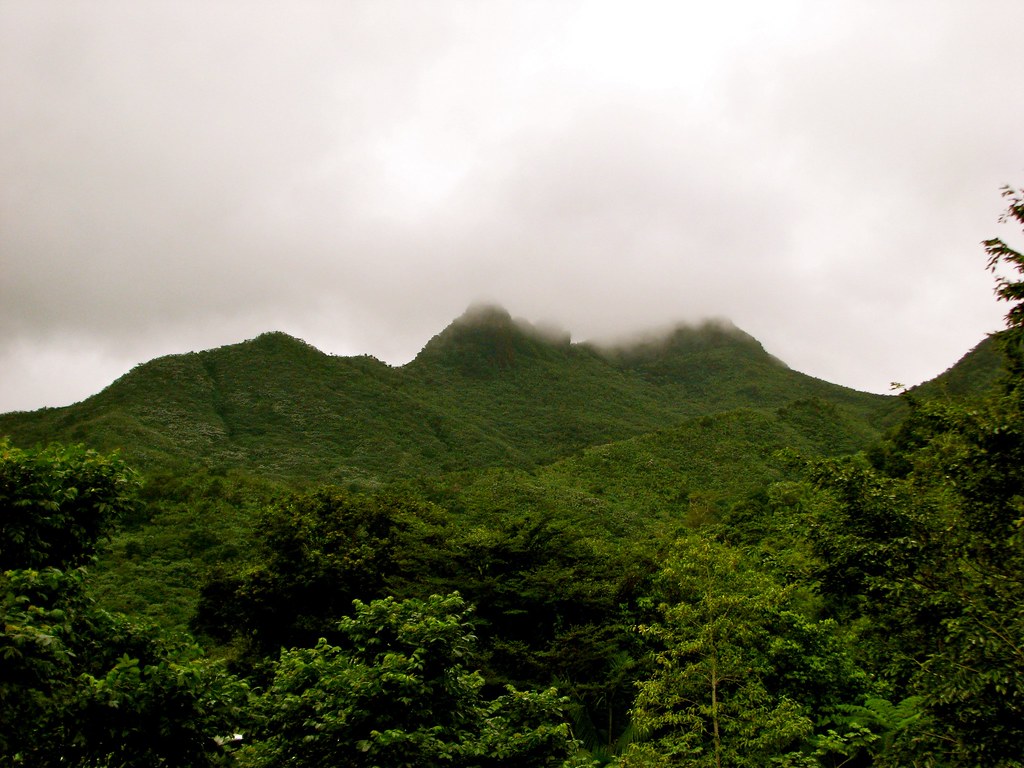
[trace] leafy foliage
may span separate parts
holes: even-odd
[[[384,596],[407,568],[428,573],[416,558],[433,556],[425,549],[435,532],[430,520],[435,514],[429,506],[397,494],[357,494],[335,488],[324,488],[309,492],[289,495],[267,508],[257,519],[253,540],[257,556],[235,569],[222,568],[214,571],[203,586],[193,627],[223,641],[240,634],[261,655],[275,655],[282,646],[311,645],[321,636],[330,636],[337,619],[348,612],[354,599],[372,599]]]
[[[85,593],[86,569],[67,566],[90,560],[99,535],[107,531],[117,513],[131,507],[132,478],[118,461],[78,449],[50,449],[33,453],[3,447],[5,546],[0,584],[2,629],[0,638],[0,720],[6,725],[0,736],[0,757],[8,765],[114,766],[171,764],[212,765],[225,754],[213,737],[228,732],[238,721],[247,694],[244,686],[226,674],[221,665],[208,661],[189,641],[171,642],[129,621],[97,609]]]
[[[566,703],[551,690],[537,693],[518,692],[510,687],[506,694],[490,701],[482,696],[483,680],[473,669],[474,643],[468,608],[457,593],[420,600],[355,602],[355,615],[340,622],[343,648],[321,640],[315,648],[284,651],[261,703],[266,716],[255,743],[240,754],[242,766],[321,765],[354,766],[482,766],[495,765],[552,766],[562,764],[572,750],[572,740],[560,714]]]
[[[656,647],[654,674],[641,683],[634,710],[634,722],[650,739],[625,754],[623,765],[671,765],[681,761],[694,766],[759,766],[786,755],[796,758],[809,746],[816,718],[823,718],[864,689],[865,680],[846,653],[833,623],[813,621],[795,609],[794,590],[780,585],[745,561],[740,552],[696,534],[678,541],[663,566],[658,583],[663,601],[658,606],[659,620],[638,628]]]
[[[489,691],[511,684],[542,689],[556,680],[574,691],[585,708],[601,711],[600,722],[610,729],[620,728],[632,699],[632,681],[613,662],[634,644],[623,615],[653,567],[648,556],[637,550],[580,537],[575,529],[541,515],[500,514],[487,525],[457,526],[451,517],[432,505],[396,493],[354,494],[336,488],[291,496],[266,511],[256,536],[257,557],[242,569],[217,571],[203,589],[193,627],[223,642],[233,642],[237,660],[254,669],[284,646],[312,647],[319,636],[339,644],[338,620],[349,613],[353,599],[426,597],[433,591],[459,590],[478,607],[475,618],[480,639],[480,663]]]
[[[88,563],[94,555],[101,539],[109,535],[120,518],[133,508],[131,494],[138,482],[135,476],[122,462],[79,447],[54,447],[41,451],[22,451],[13,447],[5,440],[0,440],[0,566],[4,569],[29,569],[47,566],[63,569],[76,567]]]
[[[1020,640],[1024,635],[1024,580],[1024,546],[1021,538],[1024,428],[1018,397],[1000,397],[982,407],[966,408],[949,403],[918,404],[900,439],[912,446],[895,462],[886,454],[887,464],[881,468],[854,462],[818,465],[814,479],[829,495],[814,515],[812,540],[823,562],[821,582],[829,604],[851,618],[862,616],[869,663],[883,674],[895,692],[922,697],[925,718],[906,749],[951,765],[1015,765],[1019,759],[1024,709],[1024,657]]]

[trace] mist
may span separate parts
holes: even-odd
[[[0,411],[64,405],[92,394],[134,365],[160,355],[216,347],[280,329],[332,354],[370,354],[399,366],[476,301],[497,304],[530,323],[568,329],[574,340],[606,339],[708,318],[727,318],[796,370],[859,389],[885,393],[894,379],[910,386],[939,374],[1002,323],[980,240],[1015,235],[998,222],[1003,184],[1020,184],[1024,169],[1016,55],[1024,8],[1019,2],[791,2],[714,7],[664,2],[353,2],[38,2],[0,2],[0,366]]]

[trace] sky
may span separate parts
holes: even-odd
[[[491,302],[532,323],[561,327],[576,341],[607,340],[682,322],[728,318],[794,369],[863,391],[888,392],[893,381],[911,386],[941,373],[1003,322],[980,241],[997,236],[1018,245],[1021,233],[1000,222],[1003,185],[1024,186],[1024,99],[1019,76],[1024,4],[1018,0],[760,0],[731,2],[559,0],[244,0],[0,0],[0,412],[66,405],[92,395],[138,364],[158,356],[216,347],[280,329],[336,355],[370,354],[399,366],[472,304]]]

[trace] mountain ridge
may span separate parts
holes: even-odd
[[[535,326],[494,305],[474,306],[432,338],[409,364],[394,367],[369,355],[347,357],[327,354],[302,340],[275,330],[252,339],[208,350],[160,357],[139,365],[91,397],[70,406],[0,415],[0,434],[9,434],[15,443],[81,442],[101,450],[119,449],[132,461],[148,467],[187,463],[244,468],[255,473],[306,482],[380,482],[391,478],[501,465],[527,467],[549,462],[583,449],[674,426],[689,418],[742,408],[778,409],[798,400],[821,400],[877,435],[895,406],[895,398],[852,390],[794,371],[773,356],[752,336],[723,321],[673,326],[662,332],[611,345],[572,342],[569,333]]]

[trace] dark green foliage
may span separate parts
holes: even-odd
[[[132,766],[139,765],[212,765],[225,754],[214,738],[234,728],[246,699],[246,690],[188,641],[170,642],[148,630],[97,609],[85,593],[86,570],[67,566],[90,559],[99,535],[107,531],[119,511],[131,508],[132,478],[118,461],[77,449],[52,449],[34,452],[17,451],[4,447],[2,459],[6,485],[4,521],[15,521],[4,529],[14,546],[6,547],[0,586],[0,723],[0,760],[6,765]]]
[[[66,764],[124,766],[149,765],[178,765],[201,766],[221,763],[226,753],[223,747],[245,720],[249,694],[246,686],[227,673],[222,663],[205,659],[200,649],[188,640],[170,640],[155,632],[109,614],[98,614],[88,632],[76,627],[76,653],[83,661],[71,695],[60,711],[60,733],[34,735],[30,753],[58,753]],[[89,648],[81,648],[82,640],[89,640]]]
[[[866,676],[854,666],[834,623],[815,621],[801,610],[795,588],[782,586],[757,568],[738,551],[695,534],[677,541],[663,566],[657,582],[657,619],[638,628],[651,643],[655,654],[654,672],[640,684],[633,717],[647,739],[626,752],[623,765],[760,766],[787,756],[794,760],[812,751],[815,720],[828,718],[843,702],[859,699],[866,686]]]
[[[541,688],[557,680],[575,690],[584,706],[601,711],[601,726],[621,727],[632,696],[632,681],[613,662],[634,643],[623,613],[653,568],[649,557],[639,550],[580,537],[579,532],[562,523],[534,515],[501,514],[488,524],[457,527],[451,517],[432,505],[396,494],[357,495],[331,488],[287,498],[265,511],[255,536],[256,555],[251,564],[214,573],[204,586],[193,628],[224,642],[234,642],[241,661],[253,667],[285,646],[312,646],[320,636],[339,643],[336,621],[350,611],[352,599],[371,600],[379,596],[424,597],[432,590],[461,590],[477,608],[476,620],[481,638],[481,664],[490,688],[511,684]]]
[[[627,612],[653,569],[650,557],[635,549],[605,545],[580,537],[573,529],[553,521],[535,517],[511,515],[499,518],[491,527],[474,527],[454,543],[452,587],[458,585],[468,600],[477,606],[486,672],[491,683],[511,682],[519,685],[542,686],[557,680],[574,689],[589,710],[601,710],[601,728],[611,716],[614,728],[619,727],[628,707],[629,681],[622,678],[616,659],[633,648]]]
[[[101,540],[110,534],[121,517],[135,506],[130,494],[139,482],[121,461],[78,447],[52,447],[42,451],[20,451],[0,438],[0,569],[29,569],[47,566],[62,569],[73,568],[90,562]]]
[[[578,717],[592,720],[592,732],[599,743],[606,743],[628,725],[627,711],[633,696],[632,681],[637,664],[629,659],[638,646],[631,631],[633,607],[655,567],[650,554],[639,547],[612,544],[588,537],[563,520],[538,514],[498,513],[487,525],[475,524],[450,539],[447,587],[460,590],[475,605],[481,649],[482,670],[491,689],[510,683],[520,687],[541,688],[554,683],[576,697]]]
[[[573,748],[567,725],[560,720],[566,703],[551,691],[527,693],[509,689],[505,695],[490,700],[482,694],[483,680],[473,669],[475,644],[468,607],[457,594],[423,600],[356,602],[354,615],[340,622],[341,646],[321,641],[314,648],[283,651],[272,681],[262,699],[263,725],[255,734],[255,743],[241,752],[240,763],[247,766],[481,766],[560,766]]]
[[[224,641],[241,634],[261,655],[276,654],[281,646],[310,645],[330,632],[338,618],[348,611],[354,599],[370,600],[387,594],[389,578],[397,577],[416,553],[407,534],[411,531],[424,532],[421,523],[432,514],[429,508],[403,497],[382,494],[366,495],[327,488],[288,497],[268,508],[257,520],[254,541],[256,556],[239,570],[221,570],[208,579],[200,598],[194,628]]]
[[[1024,516],[1024,421],[1018,396],[1011,394],[971,407],[935,402],[917,405],[898,439],[898,462],[890,459],[879,468],[855,461],[818,466],[813,476],[829,495],[812,517],[812,541],[822,562],[821,583],[830,607],[849,617],[863,616],[862,636],[868,664],[878,670],[895,694],[921,696],[923,716],[919,733],[908,733],[898,748],[904,753],[937,760],[944,765],[1020,765],[1024,730],[1024,611],[1024,546],[1020,526]]]
[[[507,516],[496,519],[489,528],[473,528],[459,541],[455,552],[458,580],[465,580],[464,590],[470,601],[478,605],[478,615],[498,634],[507,640],[535,643],[550,639],[559,625],[579,624],[607,611],[607,605],[616,606],[615,580],[594,577],[601,565],[600,556],[589,542],[578,537],[575,531],[546,519],[529,516]]]
[[[70,696],[68,690],[74,672],[67,642],[75,628],[73,620],[85,604],[81,584],[84,574],[79,570],[66,573],[52,567],[41,570],[6,570],[0,576],[3,630],[0,640],[0,718],[6,725],[0,732],[0,756],[10,763],[28,750],[36,748],[35,739],[51,736],[63,707]]]

